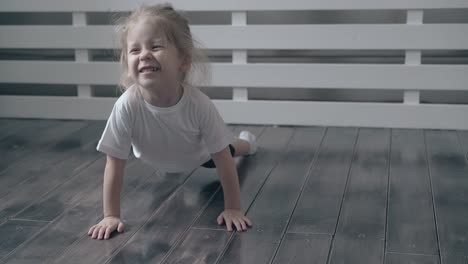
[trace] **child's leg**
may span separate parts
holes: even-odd
[[[233,157],[256,154],[255,153],[258,148],[255,135],[254,135],[248,131],[242,131],[239,136],[233,143],[229,145],[230,152]],[[202,164],[201,166],[207,168],[214,168],[216,167],[213,160],[211,158],[210,160]]]
[[[232,145],[234,146],[235,150],[234,157],[248,155],[250,148],[250,144],[248,141],[238,138],[236,138]]]
[[[257,144],[255,135],[248,131],[242,131],[239,135],[239,136],[235,141],[233,144],[235,151],[234,156],[252,155],[253,153],[254,155],[257,150]]]

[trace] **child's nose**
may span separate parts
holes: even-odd
[[[140,60],[146,60],[150,59],[151,55],[151,52],[149,50],[145,49],[140,53]]]

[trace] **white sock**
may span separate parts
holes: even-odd
[[[239,133],[239,138],[248,142],[249,142],[250,146],[250,148],[248,154],[251,155],[255,154],[258,148],[258,146],[255,135],[248,131],[243,131]]]

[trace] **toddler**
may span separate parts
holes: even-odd
[[[238,138],[233,136],[210,99],[188,81],[198,51],[195,47],[187,20],[168,3],[152,6],[143,6],[128,16],[119,28],[121,49],[120,61],[122,68],[122,76],[121,83],[125,91],[116,102],[111,113],[97,149],[107,155],[103,187],[103,220],[90,228],[88,234],[94,239],[108,239],[113,231],[123,232],[124,226],[120,214],[120,198],[125,164],[131,149],[136,157],[162,171],[171,172],[180,172],[194,169],[200,166],[211,168],[216,167],[224,193],[225,207],[217,219],[218,224],[225,223],[228,231],[235,229],[241,232],[252,224],[241,209],[239,181],[233,157],[254,154],[257,148],[255,136],[247,131],[241,132]]]

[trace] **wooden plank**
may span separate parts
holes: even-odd
[[[252,204],[248,209],[248,216],[254,224],[253,230],[248,230],[249,236],[233,234],[233,242],[228,245],[224,254],[219,261],[223,263],[233,263],[241,259],[246,263],[266,263],[273,258],[296,202],[301,188],[306,178],[314,156],[318,149],[325,131],[325,128],[297,128],[294,133],[285,153],[280,161],[269,174],[267,179],[259,191],[255,190],[254,194],[258,192],[257,196],[250,199],[246,204]],[[218,249],[201,245],[199,251],[191,257],[198,259],[202,259],[208,256],[218,256],[223,252]],[[189,241],[185,240],[181,246],[174,252],[183,251],[183,244],[199,243],[195,240]],[[266,245],[263,247],[254,247],[250,249],[244,244],[257,244]],[[196,229],[192,232],[198,233],[202,237],[206,229]],[[177,257],[175,253],[169,256],[169,262],[173,261]],[[219,231],[217,236],[223,236],[225,231]],[[249,196],[241,189],[241,196]],[[262,179],[261,174],[255,173],[256,177]],[[216,225],[212,219],[209,223]],[[209,220],[205,218],[203,222]]]
[[[41,197],[40,197],[23,209],[12,216],[17,219],[24,219],[40,221],[52,221],[68,209],[80,204],[87,204],[87,202],[97,200],[102,200],[102,190],[103,176],[106,160],[102,153],[96,151],[92,155],[94,160],[78,173],[69,178],[66,182],[57,186]],[[129,190],[133,190],[142,180],[140,177],[145,178],[153,173],[154,169],[141,163],[132,157],[127,161],[126,170],[126,175],[124,184],[122,194],[126,194]],[[79,155],[89,155],[91,154],[77,153]],[[63,172],[64,168],[59,170]]]
[[[104,241],[91,239],[86,233],[87,229],[83,231],[83,235],[72,244],[67,247],[54,261],[54,263],[63,263],[65,260],[69,263],[80,263],[90,261],[89,263],[104,263],[118,250],[148,221],[149,217],[163,205],[166,201],[188,177],[191,173],[183,174],[167,174],[145,180],[135,191],[125,196],[122,202],[122,215],[125,225],[125,229],[124,233],[113,236],[111,240]],[[96,201],[98,197],[89,200]]]
[[[336,24],[332,25],[324,24],[311,24],[309,25],[250,25],[242,26],[220,25],[191,25],[191,32],[203,44],[203,48],[210,49],[301,50],[438,50],[456,50],[465,49],[468,45],[468,24],[427,24],[417,25],[395,24]],[[0,48],[31,49],[119,49],[118,38],[115,34],[114,26],[91,25],[78,27],[69,25],[57,26],[41,26],[8,25],[0,27],[0,36],[9,36],[0,39]],[[277,38],[279,34],[283,38]]]
[[[0,119],[0,141],[3,137],[7,136],[12,133],[12,131],[18,130],[20,125],[18,121],[15,119],[2,119],[4,118]]]
[[[64,204],[64,198],[59,195],[66,197],[77,197],[76,192],[81,192],[81,195],[86,195],[87,186],[79,185],[79,177],[90,175],[94,177],[86,179],[88,185],[93,186],[100,182],[95,180],[97,175],[92,172],[101,169],[100,175],[104,166],[104,159],[101,159],[88,168],[86,164],[91,162],[98,158],[97,153],[94,148],[94,144],[88,147],[88,151],[74,152],[75,157],[66,160],[58,165],[54,166],[54,170],[50,171],[44,175],[40,175],[39,179],[32,183],[33,189],[28,188],[26,194],[13,196],[14,204],[8,203],[6,205],[11,205],[1,212],[3,213],[7,212],[13,216],[26,206],[31,203],[31,194],[40,191],[42,187],[52,183],[47,178],[49,174],[55,175],[66,179],[72,177],[66,173],[74,174],[81,169],[87,168],[80,176],[80,174],[68,181],[64,186],[76,184],[75,189],[82,188],[74,192],[69,188],[63,188],[55,189],[43,197],[34,200],[31,207],[27,207],[26,211],[28,214],[20,216],[28,221],[43,220],[40,222],[49,223],[46,221],[52,221],[56,216],[61,214],[65,211],[69,214],[69,209],[74,207],[73,203]],[[33,237],[39,233],[39,243],[29,241],[21,248],[19,252],[29,252],[39,258],[43,257],[47,258],[46,254],[53,254],[53,249],[38,250],[37,247],[45,247],[49,244],[43,242],[48,239],[41,240],[41,236],[45,236],[49,239],[52,239],[43,234],[49,231],[40,230],[42,231],[30,234],[29,237]],[[57,226],[53,224],[47,228],[52,229],[52,233],[56,231]],[[23,206],[17,201],[22,199],[25,201]],[[61,218],[63,219],[59,221],[68,221],[70,220]],[[92,157],[87,161],[85,157]],[[27,258],[23,258],[21,262],[27,260]],[[51,247],[58,246],[52,243]],[[59,240],[59,244],[65,240]],[[15,252],[14,256],[20,254]],[[85,134],[82,138],[86,138]],[[77,212],[73,211],[73,215]],[[99,135],[94,134],[95,137]],[[75,165],[72,167],[69,165]],[[91,148],[92,152],[89,151]],[[39,190],[33,188],[35,187]]]
[[[153,214],[136,233],[132,236],[118,252],[106,252],[92,255],[103,262],[115,253],[109,263],[158,263],[177,240],[181,233],[185,231],[193,220],[198,215],[200,211],[210,199],[215,190],[219,187],[216,172],[211,169],[199,168],[187,182],[157,210]],[[74,250],[82,256],[88,254],[87,251]]]
[[[83,121],[44,121],[44,126],[40,125],[41,128],[33,131],[25,131],[20,134],[18,134],[5,138],[0,144],[1,144],[0,148],[6,150],[2,153],[5,153],[0,160],[0,174],[4,173],[9,167],[27,157],[30,152],[34,150],[39,150],[53,143],[86,126],[88,124]],[[47,127],[54,123],[57,124],[50,127]],[[1,183],[0,186],[4,186]]]
[[[199,229],[190,229],[181,244],[173,250],[169,258],[164,261],[164,263],[188,263],[192,264],[199,263],[215,263],[218,256],[215,254],[200,254],[200,252],[204,252],[209,248],[211,253],[221,252],[224,246],[228,243],[230,236],[229,232],[220,232],[217,230],[204,230],[201,233]]]
[[[279,246],[278,231],[276,230],[262,230],[255,227],[248,231],[243,233],[235,233],[225,252],[219,252],[222,254],[217,262],[218,263],[226,264],[237,263],[270,263],[265,261],[264,259],[271,260],[273,256],[266,257],[269,253],[273,254],[275,249]],[[218,232],[221,236],[224,232],[219,230]]]
[[[25,219],[47,221],[51,221],[68,207],[60,201],[51,201],[46,208],[36,205],[36,203],[42,204],[42,199],[49,196],[49,192],[64,184],[68,185],[70,178],[73,183],[85,175],[96,175],[98,171],[103,169],[105,161],[103,158],[96,161],[100,155],[87,154],[91,157],[89,160],[82,158],[77,159],[75,158],[68,159],[63,162],[53,167],[44,174],[34,174],[21,184],[22,188],[18,187],[16,192],[11,192],[0,199],[1,203],[0,210],[0,220],[4,220],[15,216],[24,210],[27,210],[26,214],[28,218],[21,218]],[[101,177],[87,183],[91,186],[97,185],[102,177]],[[71,172],[65,170],[70,168]],[[62,194],[67,196],[68,194]]]
[[[77,155],[82,155],[93,156],[92,160],[96,160],[99,156],[101,158],[79,174],[71,177],[69,176],[67,181],[54,188],[45,195],[37,199],[22,210],[13,215],[13,217],[21,219],[29,219],[45,221],[51,221],[67,209],[78,203],[91,193],[97,189],[102,189],[102,183],[103,177],[98,177],[96,180],[96,174],[103,173],[105,165],[105,158],[103,158],[101,153],[95,153],[77,153]],[[140,172],[145,175],[150,174],[153,170],[143,166]],[[128,184],[124,186],[128,189]],[[132,166],[132,160],[129,165]],[[61,169],[59,170],[63,172],[65,170]],[[40,183],[35,185],[41,186]]]
[[[384,243],[383,239],[359,239],[344,237],[335,237],[332,248],[330,259],[330,264],[339,264],[343,263],[350,264],[360,264],[364,263],[381,264],[383,263],[384,247]]]
[[[380,25],[376,24],[356,25],[323,25],[311,24],[309,25],[257,25],[235,26],[193,26],[193,34],[209,49],[245,49],[268,50],[355,50],[400,50],[415,49],[419,50],[462,49],[468,47],[468,24],[438,24],[416,25],[394,24]],[[284,36],[278,39],[278,35]],[[433,37],[431,40],[431,32]]]
[[[387,253],[386,255],[386,259],[385,264],[439,264],[439,257],[434,255],[419,255],[407,254],[391,253]]]
[[[292,264],[296,263],[301,264],[305,263],[312,264],[326,264],[330,246],[332,237],[330,235],[295,233],[289,233],[285,235],[278,252],[274,260],[273,264],[281,264],[285,263]]]
[[[273,128],[269,127],[262,131],[256,131],[262,134],[258,141],[259,147],[258,152],[254,155],[243,160],[238,169],[239,180],[241,191],[241,203],[245,211],[248,208],[271,171],[277,164],[293,133],[293,129],[289,128]],[[200,228],[211,228],[225,230],[226,226],[218,226],[216,221],[218,214],[224,210],[224,199],[223,192],[219,191],[194,224],[193,227]]]
[[[410,2],[404,0],[380,1],[356,0],[352,2],[341,0],[331,0],[327,1],[321,0],[298,0],[285,2],[278,0],[273,1],[269,0],[259,0],[255,1],[241,0],[235,2],[214,0],[206,0],[194,2],[185,0],[174,0],[170,2],[177,8],[192,11],[245,11],[268,10],[346,10],[405,9],[428,9],[451,8],[468,8],[468,4],[463,0],[442,1],[432,0],[414,0]],[[83,0],[72,4],[63,2],[59,0],[43,0],[42,5],[36,5],[33,0],[3,0],[1,9],[3,12],[93,12],[128,11],[133,10],[136,6],[146,1],[140,0],[130,2],[123,0],[105,0],[97,2],[90,0]]]
[[[5,40],[3,37],[0,41],[0,48],[4,48],[41,49],[45,48],[56,49],[115,49],[119,47],[116,34],[113,26],[92,25],[84,26],[62,25],[58,26],[54,25],[12,26],[8,25],[6,26],[0,26],[0,36],[11,36],[12,40]],[[69,37],[76,38],[75,42],[70,41]],[[19,44],[24,41],[27,41],[31,44]]]
[[[255,63],[247,64],[211,63],[212,73],[212,79],[208,86],[223,87],[251,87],[282,88],[286,87],[301,88],[385,89],[394,90],[408,89],[415,90],[467,90],[466,83],[468,83],[468,65],[420,65],[386,64],[341,64],[333,63],[329,64],[321,63],[310,64],[304,63]],[[119,64],[115,62],[88,62],[54,61],[0,61],[0,81],[7,83],[28,83],[102,85],[116,85],[119,79]]]
[[[95,155],[95,146],[104,128],[105,123],[101,121],[90,121],[89,125],[75,132],[48,144],[42,148],[34,149],[25,148],[24,151],[28,152],[26,156],[3,172],[0,181],[0,198],[9,193],[15,191],[16,188],[24,189],[28,182],[31,178],[45,182],[47,181],[43,179],[51,179],[50,174],[57,170],[54,166],[60,166],[66,171],[74,171],[75,168],[71,168],[63,167],[69,161],[64,161],[80,153],[85,154]],[[92,161],[98,157],[91,159],[87,156],[82,156],[80,161],[79,159],[74,163],[76,167],[87,165],[86,161]],[[40,196],[39,189],[35,188],[35,194]],[[67,177],[60,176],[64,181]]]
[[[48,147],[48,151],[42,151],[32,152],[29,158],[25,158],[25,162],[20,162],[1,175],[2,184],[2,196],[0,199],[0,223],[6,219],[14,216],[27,207],[40,201],[41,197],[69,180],[97,159],[100,155],[95,149],[95,145],[103,128],[103,123],[99,122],[75,133],[59,141]],[[55,210],[59,208],[36,208],[39,215],[45,214],[49,210]],[[47,221],[52,219],[38,217],[36,220],[43,220]],[[61,203],[58,201],[54,201],[57,206]],[[96,182],[92,178],[90,182]]]
[[[101,263],[108,259],[120,249],[146,222],[151,215],[160,207],[161,203],[173,193],[183,183],[184,183],[191,172],[179,174],[164,174],[155,182],[151,179],[146,187],[139,190],[137,195],[133,196],[127,195],[121,204],[122,215],[126,225],[126,233],[120,234],[109,241],[102,242],[94,240],[90,242],[89,236],[84,235],[72,245],[68,247],[65,251],[56,261],[57,263],[74,261],[78,262]],[[96,201],[100,199],[98,196],[87,200],[91,201]],[[97,191],[92,194],[100,194]],[[153,195],[158,192],[158,195]],[[133,206],[138,203],[138,206]]]
[[[107,120],[115,103],[118,98],[88,98],[66,97],[53,96],[49,97],[35,96],[0,96],[0,117],[31,118],[64,119]],[[59,109],[62,111],[50,111],[50,109]]]
[[[209,202],[216,191],[220,189],[219,182],[217,178],[216,172],[212,170],[199,169],[194,173],[198,176],[193,176],[180,191],[157,212],[152,217],[134,237],[111,259],[110,263],[124,263],[128,261],[132,262],[155,263],[161,262],[174,245],[180,240],[200,214],[203,208],[210,206]],[[267,134],[279,135],[287,135],[286,130],[278,128],[263,133],[259,139],[260,147],[259,152],[254,156],[242,160],[239,170],[241,176],[241,168],[248,165],[250,160],[258,156],[263,149],[269,147],[261,143],[275,138]],[[191,202],[183,201],[183,197],[190,197]],[[213,180],[207,182],[210,177]],[[179,215],[184,215],[183,219]],[[285,141],[282,138],[280,142]]]
[[[84,236],[91,240],[86,234],[90,226],[97,223],[102,217],[102,184],[103,172],[105,161],[104,157],[97,161],[80,175],[86,177],[91,177],[95,179],[91,184],[96,186],[82,194],[81,200],[76,199],[63,208],[62,213],[51,223],[34,236],[23,245],[5,258],[6,263],[26,262],[30,259],[34,259],[39,262],[48,263],[52,262],[70,246]],[[154,186],[166,183],[166,178],[158,175],[154,175],[154,169],[144,166],[137,160],[129,161],[129,163],[126,168],[126,183],[122,192],[123,200],[126,200],[127,195],[137,195],[141,192],[149,202],[154,202],[153,198],[147,193],[146,188],[152,188],[154,199],[160,199],[161,195],[154,194]],[[177,177],[175,177],[171,180],[174,182]],[[68,194],[63,194],[66,199]],[[132,228],[127,226],[127,230]],[[171,187],[168,183],[167,187]],[[46,199],[45,202],[50,201]]]
[[[468,131],[458,131],[458,134],[460,142],[465,154],[465,157],[468,161]]]
[[[89,226],[96,221],[96,216],[102,211],[101,207],[91,211],[89,207],[78,206],[73,208],[69,209],[52,223],[48,225],[38,233],[32,234],[29,240],[28,240],[10,254],[2,259],[2,263],[50,263],[53,258],[67,246],[80,237],[84,233],[83,226]]]
[[[2,256],[3,256],[8,254],[17,247],[30,237],[30,234],[36,232],[40,229],[47,224],[47,222],[29,221],[14,220],[10,220],[5,224],[0,226],[0,237],[3,237],[0,241],[0,260]]]
[[[34,130],[34,127],[38,125],[38,124],[37,120],[31,120],[9,119],[0,119],[0,141],[2,140],[6,137],[11,136],[21,131],[22,130]]]
[[[264,101],[256,100],[242,101],[220,100],[213,100],[226,123],[235,124],[274,125],[329,126],[370,127],[405,128],[461,129],[468,129],[468,105],[421,104],[415,105],[388,103],[327,102],[282,101],[278,100]],[[0,116],[56,118],[99,120],[106,120],[109,115],[116,100],[115,98],[94,98],[82,99],[67,97],[21,96],[0,96]],[[297,113],[327,113],[327,115],[297,115]],[[61,109],[61,111],[51,112],[49,108]]]
[[[390,130],[386,129],[360,129],[358,139],[356,144],[356,148],[340,214],[336,234],[338,236],[347,236],[353,238],[367,238],[384,239],[387,195]]]
[[[274,169],[259,192],[248,212],[248,215],[255,225],[255,231],[246,236],[242,234],[234,234],[232,241],[228,246],[220,259],[220,263],[239,263],[238,259],[242,259],[248,263],[266,263],[272,260],[282,238],[299,197],[300,191],[308,176],[311,164],[319,148],[325,133],[325,129],[321,128],[296,128],[295,132],[288,146],[287,151],[284,157]],[[243,245],[252,244],[264,245],[264,246],[248,249]],[[252,249],[256,252],[254,255]]]
[[[64,261],[79,262],[100,263],[109,258],[139,230],[152,214],[160,206],[161,202],[171,195],[177,187],[186,180],[190,173],[183,174],[166,174],[164,178],[154,183],[150,181],[147,187],[138,191],[138,195],[135,197],[126,196],[121,205],[123,218],[126,223],[126,232],[104,243],[95,240],[91,241],[87,235],[84,235],[72,245],[67,248],[66,250],[56,261],[58,264]],[[100,199],[97,197],[89,200],[94,201]],[[160,194],[155,197],[154,193]],[[138,203],[138,207],[133,206]]]
[[[315,164],[311,169],[310,175],[289,223],[288,232],[298,233],[334,234],[338,219],[339,212],[353,155],[354,148],[358,132],[358,129],[352,128],[328,128]]]
[[[119,76],[119,67],[118,63],[112,62],[75,62],[69,61],[60,63],[61,65],[56,64],[57,62],[28,61],[26,64],[32,63],[35,69],[41,73],[35,75],[35,77],[43,76],[34,81],[28,77],[20,77],[24,74],[31,74],[33,69],[23,68],[21,65],[25,63],[20,61],[5,61],[0,64],[0,71],[3,71],[0,75],[0,81],[7,83],[31,83],[64,84],[94,84],[98,85],[113,84],[117,84]],[[98,78],[95,73],[99,72],[102,79]],[[85,79],[89,77],[93,71],[94,76],[87,80]],[[15,74],[9,77],[7,76],[12,74]],[[84,67],[79,67],[81,66],[88,65]],[[24,73],[19,75],[19,72]]]
[[[35,120],[7,119],[3,118],[0,120],[3,120],[1,128],[2,128],[2,137],[0,140],[2,153],[6,153],[8,151],[12,151],[16,149],[21,148],[22,144],[26,144],[26,140],[23,140],[19,137],[31,137],[32,131],[42,130],[49,127],[59,124],[59,122],[55,120],[46,120],[39,122]],[[30,125],[24,129],[20,129],[26,124]]]
[[[392,252],[434,255],[438,254],[438,246],[432,199],[432,193],[431,189],[427,162],[425,152],[424,135],[422,130],[393,130],[391,142],[390,179],[390,184],[388,202],[387,229],[387,245],[386,250]]]
[[[346,189],[344,196],[330,258],[330,263],[383,263],[387,199],[388,171],[390,140],[390,130],[386,129],[361,129],[358,138]]]
[[[442,130],[434,131],[426,131],[426,145],[432,184],[437,226],[441,259],[441,264],[462,263],[467,262],[468,256],[468,222],[465,220],[468,219],[468,198],[467,194],[468,186],[468,164],[461,148],[455,131],[446,131]]]

